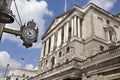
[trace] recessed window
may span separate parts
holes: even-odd
[[[59,55],[60,58],[62,54],[62,53],[60,50]]]
[[[106,23],[109,24],[111,22],[108,20],[106,20]]]
[[[25,77],[25,74],[23,74],[23,77]]]
[[[68,60],[70,59],[66,59],[66,62],[70,61]]]
[[[48,62],[48,60],[46,60],[46,65]]]
[[[29,76],[26,77],[29,78]]]
[[[52,69],[55,63],[55,57],[52,57],[51,59],[52,67]]]
[[[100,51],[104,51],[104,47],[102,46],[100,46]]]
[[[66,53],[69,53],[70,52],[70,48],[68,47],[67,46]]]

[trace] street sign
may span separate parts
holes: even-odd
[[[14,18],[12,16],[5,12],[0,11],[0,23],[13,23],[14,22]]]

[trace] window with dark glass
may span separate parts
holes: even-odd
[[[48,62],[48,60],[46,60],[46,65]]]
[[[66,49],[66,53],[69,53],[70,52],[70,48],[68,46]]]
[[[100,46],[100,51],[104,51],[104,47],[102,46]]]
[[[109,24],[111,22],[108,20],[106,20],[106,23]]]
[[[23,74],[23,77],[25,77],[25,74]]]
[[[62,54],[62,53],[60,50],[59,55],[60,58]]]

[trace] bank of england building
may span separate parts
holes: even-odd
[[[90,3],[84,8],[82,8],[76,5],[66,12],[56,17],[42,37],[42,47],[40,59],[39,63],[38,68],[37,76],[34,77],[29,80],[120,80],[120,29],[120,13],[116,14],[112,14],[105,10],[99,7],[92,3]]]

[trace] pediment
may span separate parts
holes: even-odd
[[[55,28],[56,28],[59,23],[62,23],[60,22],[68,18],[66,17],[70,17],[68,16],[72,14],[76,15],[73,13],[77,12],[81,14],[82,12],[80,9],[82,8],[78,9],[80,8],[76,6],[75,8],[75,5],[72,9],[64,13],[59,16],[56,17],[51,24],[43,36],[42,39],[48,34]]]

